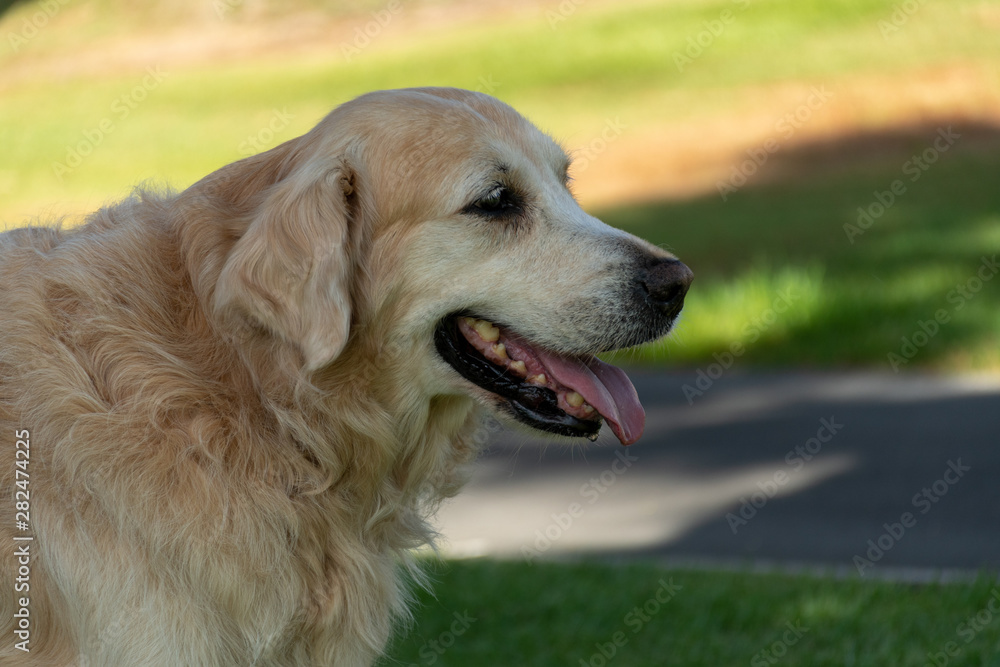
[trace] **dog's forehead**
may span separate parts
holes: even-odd
[[[493,165],[497,162],[532,163],[543,171],[560,170],[569,160],[560,146],[510,106],[486,94],[450,88],[431,88],[379,92],[363,96],[344,106],[372,143],[391,155],[385,155],[406,169],[434,163],[468,167]]]

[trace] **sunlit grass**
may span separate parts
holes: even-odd
[[[698,283],[696,294],[689,299],[674,333],[669,337],[638,349],[625,351],[615,357],[621,362],[690,362],[710,358],[713,353],[727,354],[737,357],[743,356],[762,340],[775,342],[786,340],[797,327],[806,327],[822,305],[823,291],[822,270],[816,267],[810,269],[791,267],[777,269],[761,264],[727,280],[714,280],[710,277]]]
[[[110,106],[143,82],[146,65],[122,65],[60,76],[58,81],[18,77],[0,88],[0,221],[10,226],[42,206],[88,207],[114,197],[137,182],[155,179],[181,187],[239,155],[238,146],[275,107],[295,116],[285,135],[273,137],[272,145],[305,130],[335,105],[368,90],[419,85],[448,85],[487,89],[525,112],[542,127],[563,138],[621,115],[631,126],[723,110],[732,102],[732,89],[784,80],[805,80],[876,72],[905,74],[905,69],[962,58],[1000,60],[1000,43],[974,12],[981,2],[958,0],[941,9],[927,3],[892,40],[881,37],[877,22],[894,11],[891,0],[845,0],[790,3],[774,0],[657,3],[636,0],[614,4],[580,5],[564,15],[542,2],[534,13],[463,24],[448,30],[405,31],[393,23],[357,57],[348,61],[341,52],[341,41],[330,41],[327,52],[282,55],[272,51],[257,57],[175,66],[169,61],[154,63],[169,74],[126,119],[117,119]],[[113,38],[138,40],[144,32],[182,31],[185,19],[197,28],[224,26],[207,3],[155,4],[144,9],[106,1],[64,6],[22,49],[0,51],[0,64],[20,73],[40,59],[61,53],[71,65],[75,53]],[[53,168],[105,118],[116,120],[114,130],[100,141],[77,169],[60,177]],[[734,16],[688,66],[678,67],[675,58],[725,10]],[[0,34],[16,33],[37,8],[26,2],[0,17]],[[237,24],[253,11],[239,2],[230,20]],[[300,2],[290,7],[324,11],[317,2]],[[375,3],[351,11],[363,20]],[[937,37],[928,42],[928,27]]]
[[[921,4],[900,30],[884,33],[879,23],[892,18],[894,0],[779,1],[687,0],[565,4],[538,4],[534,11],[456,23],[447,29],[404,30],[405,13],[356,58],[346,61],[336,39],[323,49],[187,63],[157,63],[166,76],[154,86],[145,86],[146,65],[130,63],[76,72],[70,66],[76,57],[111,40],[159,39],[163,32],[250,25],[257,11],[276,19],[306,8],[329,21],[350,13],[362,20],[385,4],[376,0],[332,10],[316,0],[299,0],[282,9],[241,3],[221,20],[208,3],[184,2],[128,6],[112,0],[66,4],[22,50],[0,50],[0,67],[19,75],[0,82],[0,230],[34,217],[84,212],[121,197],[140,182],[180,189],[220,166],[244,156],[249,137],[262,149],[305,132],[335,105],[371,89],[433,84],[485,89],[515,106],[570,147],[619,116],[635,131],[728,111],[741,92],[782,82],[845,81],[871,75],[900,78],[929,67],[1000,62],[1000,43],[990,26],[999,18],[995,4],[972,0]],[[745,188],[725,202],[711,194],[691,200],[608,207],[595,213],[612,223],[672,250],[695,270],[696,278],[677,332],[669,339],[619,356],[637,363],[701,365],[741,345],[738,364],[887,367],[887,355],[939,308],[950,308],[948,292],[975,272],[982,254],[1000,247],[1000,198],[994,177],[1000,170],[995,151],[974,151],[977,138],[966,138],[851,245],[842,226],[855,220],[857,208],[898,177],[907,153],[873,162],[859,156],[852,175],[832,177],[820,171],[783,184]],[[909,365],[950,369],[1000,368],[1000,283],[991,283],[952,318]],[[679,66],[676,58],[725,11],[735,17]],[[37,6],[24,2],[0,17],[0,35],[18,31]],[[21,76],[35,64],[63,54],[70,69],[56,78]],[[754,323],[789,288],[803,296],[771,323]],[[119,104],[139,87],[141,97],[124,117]],[[265,132],[276,113],[286,118],[278,130]],[[773,164],[792,157],[793,145],[771,158]],[[409,12],[451,0],[406,4]],[[79,152],[79,165],[60,170]],[[913,150],[923,149],[927,140],[919,136]]]
[[[888,183],[899,172],[892,160],[871,178],[847,174],[741,192],[724,202],[718,197],[615,208],[600,212],[605,220],[675,251],[696,273],[677,332],[669,339],[618,356],[618,360],[699,365],[713,362],[741,344],[746,349],[733,360],[737,365],[864,366],[895,371],[889,357],[941,310],[947,320],[903,367],[977,370],[1000,369],[1000,278],[989,262],[1000,252],[1000,190],[989,185],[986,174],[1000,173],[1000,161],[990,156],[956,152],[940,162],[897,205],[903,212],[896,217],[884,216],[851,244],[842,226],[856,221],[856,203],[870,200],[873,185]],[[799,291],[804,297],[766,327],[754,323],[785,288]],[[980,270],[987,279],[976,292],[963,296],[961,289],[978,278]]]

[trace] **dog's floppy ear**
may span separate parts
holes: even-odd
[[[315,370],[331,362],[342,350],[348,338],[351,317],[350,280],[353,270],[349,249],[349,200],[353,192],[353,177],[345,165],[309,161],[293,166],[266,189],[263,200],[251,209],[249,226],[228,253],[216,284],[213,307],[218,314],[234,308],[301,349],[307,370]]]

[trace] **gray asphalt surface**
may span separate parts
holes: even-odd
[[[536,438],[520,431],[496,430],[465,491],[439,513],[443,552],[452,556],[492,555],[527,559],[588,555],[671,559],[691,563],[806,564],[874,577],[897,568],[968,569],[1000,567],[1000,378],[878,374],[726,373],[714,381],[695,373],[631,373],[647,413],[646,435],[632,447],[622,448],[606,428],[597,444],[583,446]]]

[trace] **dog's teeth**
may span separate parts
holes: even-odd
[[[584,403],[584,399],[582,395],[575,391],[567,394],[566,399],[567,403],[573,407],[581,407]]]
[[[597,433],[593,433],[586,436],[589,441],[593,442],[597,441],[597,440],[599,436],[599,432]]]
[[[482,339],[488,342],[496,342],[499,338],[499,329],[486,320],[475,320],[473,327]]]
[[[595,411],[594,407],[586,403],[581,406],[581,409],[585,415],[592,415]]]
[[[545,386],[547,383],[547,377],[543,374],[537,374],[537,375],[527,378],[527,382],[540,386]]]
[[[492,346],[493,352],[502,360],[507,360],[508,358],[505,345],[502,343],[497,343]]]
[[[525,363],[522,361],[514,361],[509,364],[509,368],[517,374],[523,377],[526,375],[527,371]]]

